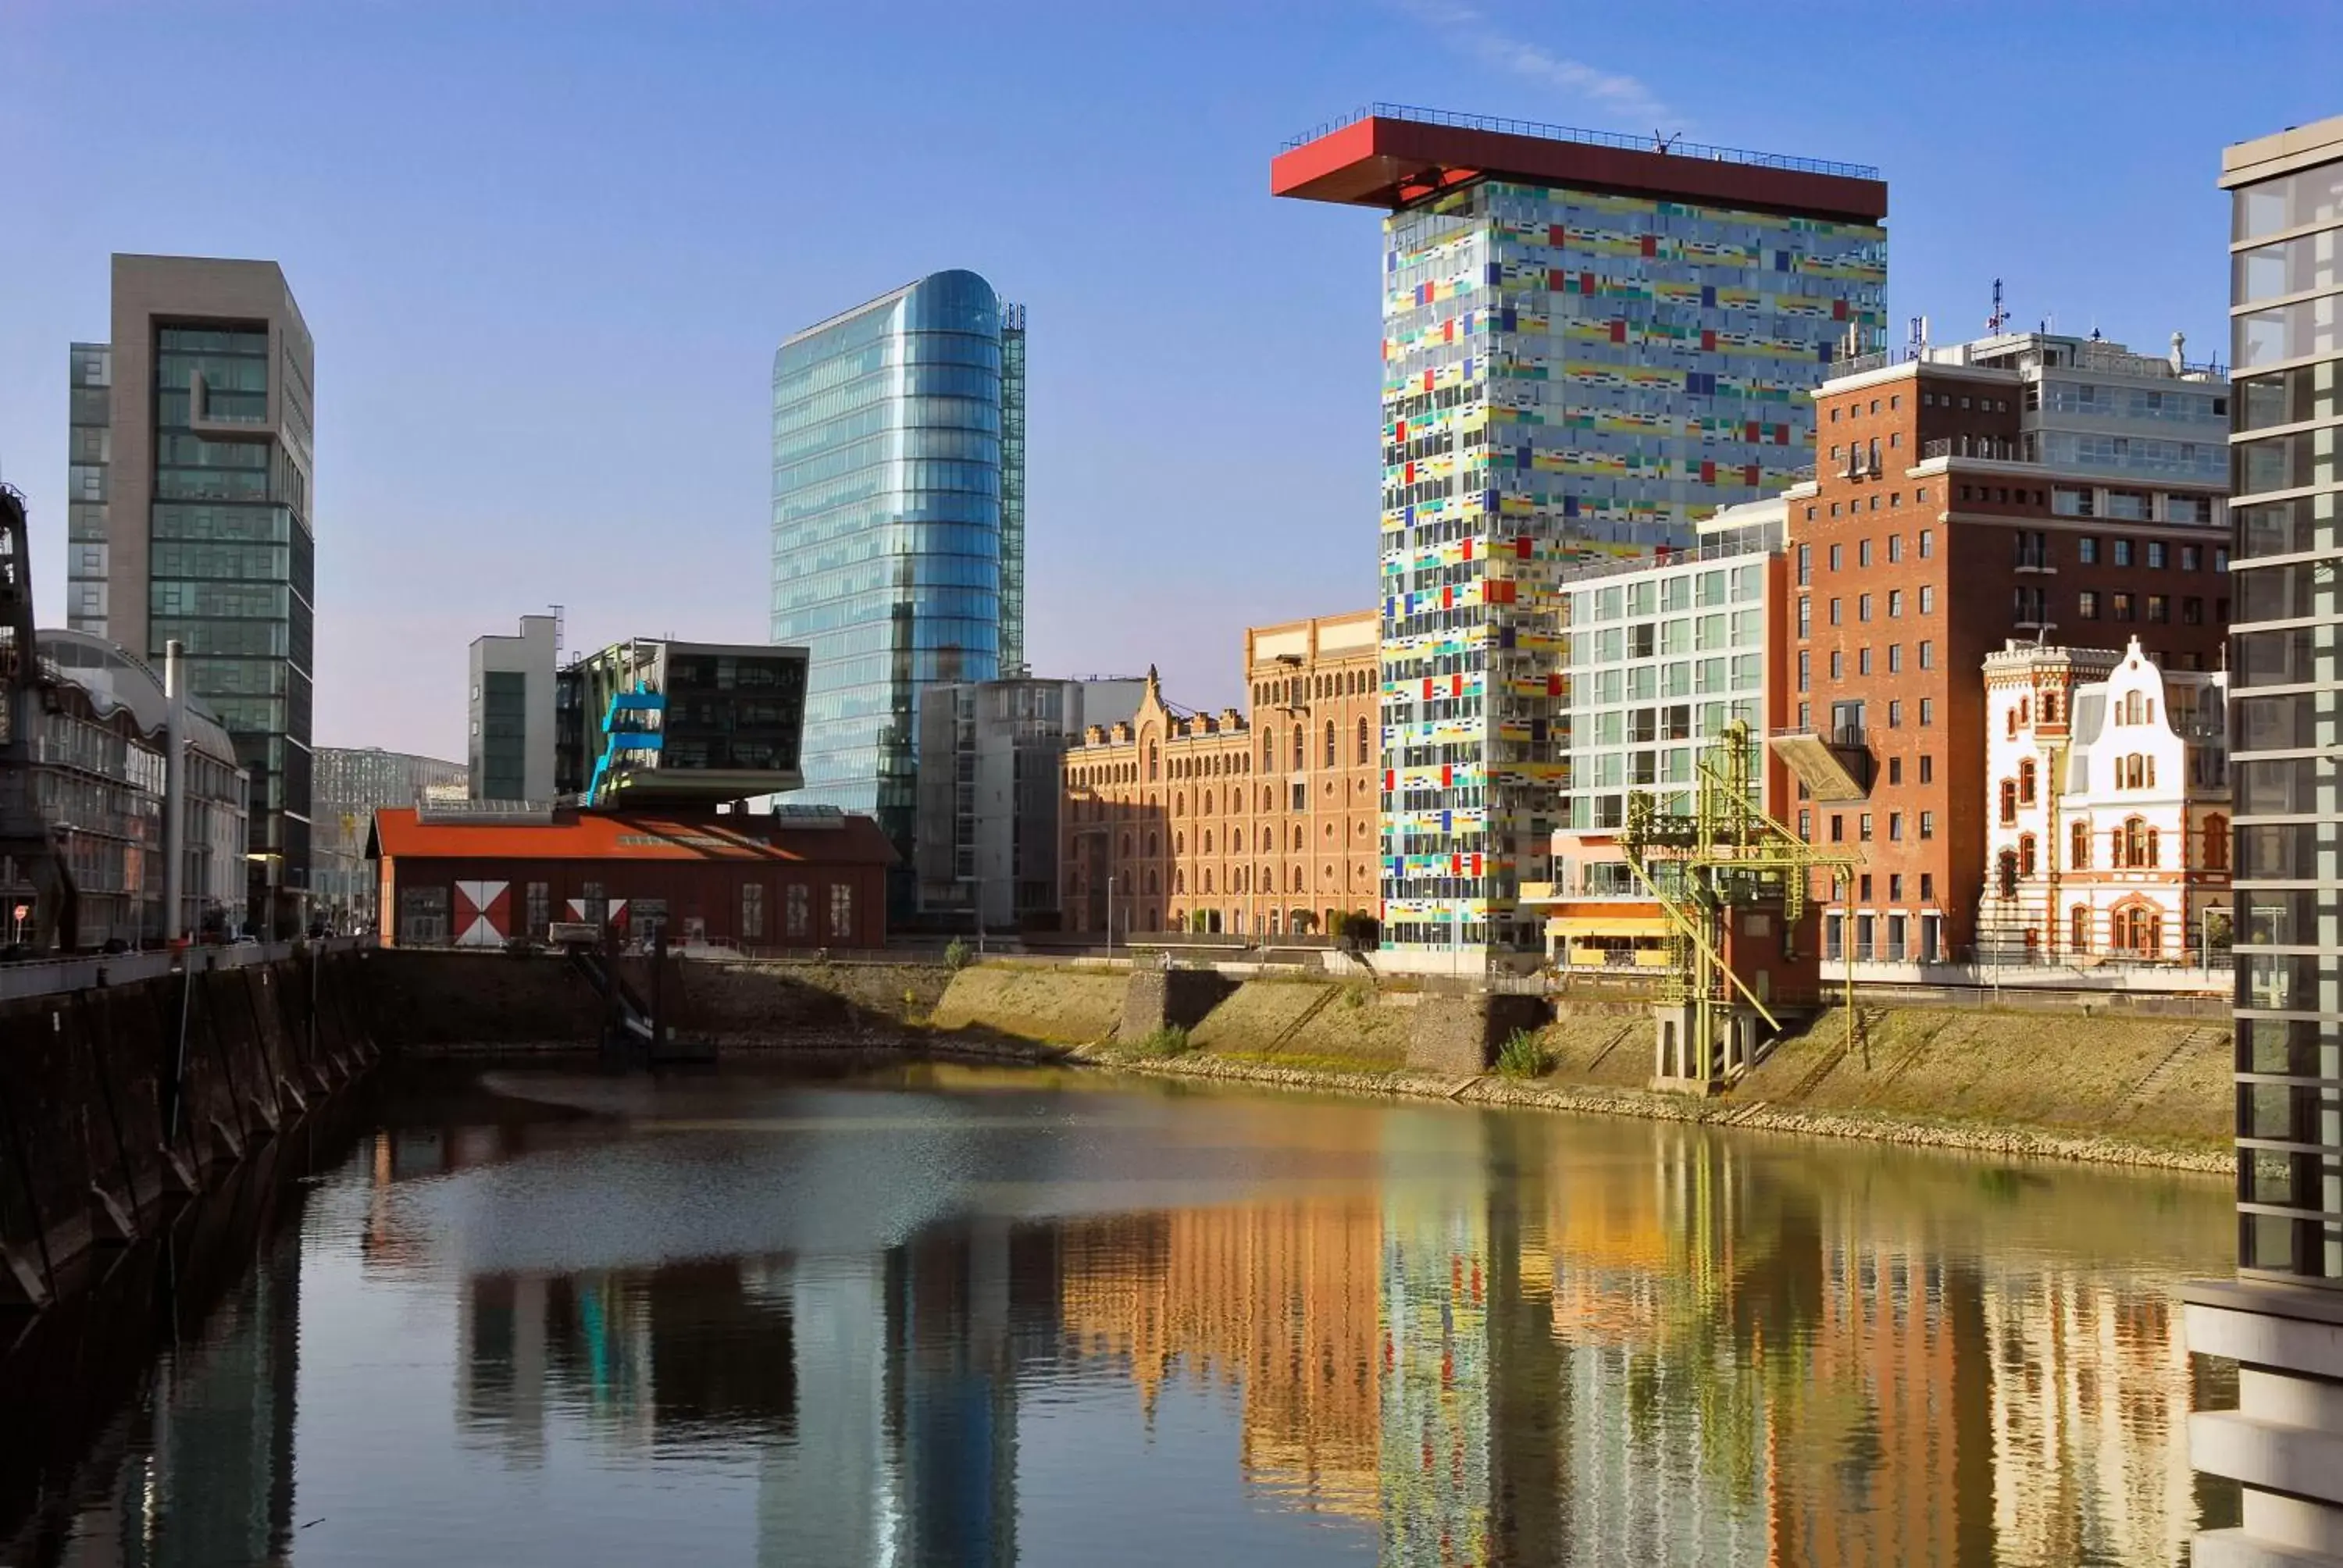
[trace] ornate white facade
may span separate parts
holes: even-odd
[[[2225,737],[2226,672],[2166,671],[2144,656],[2135,638],[2125,653],[2013,643],[1985,659],[1987,858],[1978,944],[1985,956],[2077,965],[2108,962],[2194,963],[2228,941],[2229,803]]]

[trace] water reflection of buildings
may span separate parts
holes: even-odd
[[[1171,1376],[1242,1384],[1244,1474],[1309,1506],[1379,1518],[1383,1563],[2179,1563],[2197,1507],[2184,1446],[2190,1375],[2164,1281],[2094,1268],[2095,1229],[2027,1241],[2021,1211],[1987,1248],[1977,1211],[1994,1201],[1990,1173],[1953,1163],[1915,1167],[1900,1191],[1861,1161],[1773,1158],[1694,1131],[1656,1128],[1635,1157],[1588,1160],[1558,1148],[1545,1126],[1495,1117],[1485,1126],[1486,1181],[1472,1191],[1390,1179],[1385,1201],[1281,1201],[1081,1223],[1065,1231],[1063,1306],[1070,1345],[1127,1364],[1146,1402]],[[2061,1193],[2059,1204],[2120,1211],[2137,1198],[2111,1185],[2093,1200]]]
[[[1247,1480],[1301,1506],[1373,1518],[1378,1509],[1380,1212],[1371,1198],[1195,1210],[1068,1223],[1061,1233],[1061,1308],[1066,1342],[1079,1353],[1124,1362],[1150,1410],[1164,1380],[1180,1373],[1242,1389],[1241,1462]]]

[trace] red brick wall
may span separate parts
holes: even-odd
[[[511,908],[507,935],[524,934],[528,921],[528,888],[534,881],[547,884],[550,919],[564,920],[566,900],[587,897],[586,884],[597,881],[608,900],[665,900],[670,941],[683,941],[692,918],[703,921],[705,940],[755,948],[875,949],[885,945],[883,868],[861,863],[834,865],[800,861],[454,859],[407,858],[384,861],[382,940],[397,946],[399,923],[397,894],[404,890],[437,887],[447,892],[451,929],[456,917],[453,884],[459,879],[508,882]],[[841,883],[852,889],[850,934],[840,936],[830,930],[831,887]],[[807,888],[808,930],[795,937],[787,932],[788,888],[793,883]],[[743,933],[744,887],[762,887],[762,934]]]

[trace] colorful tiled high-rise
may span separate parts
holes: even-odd
[[[1384,768],[1381,847],[1385,967],[1477,972],[1498,955],[1540,950],[1539,921],[1515,912],[1523,884],[1549,880],[1564,717],[1562,579],[1581,565],[1690,544],[1696,522],[1722,507],[1780,492],[1813,457],[1812,387],[1884,337],[1885,190],[1871,171],[1702,147],[1655,152],[1626,139],[1378,107],[1376,113],[1292,147],[1272,166],[1276,194],[1384,206],[1383,477],[1380,578]]]

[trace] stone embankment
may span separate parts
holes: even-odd
[[[985,966],[954,975],[930,1020],[940,1030],[978,1026],[991,1038],[1078,1048],[1080,1058],[1133,1070],[1302,1089],[1408,1096],[1660,1119],[2029,1156],[2213,1171],[2230,1170],[2231,1041],[2224,1021],[2026,1009],[1874,1007],[1826,1010],[1775,1046],[1758,1066],[1724,1094],[1704,1099],[1652,1088],[1654,1022],[1649,1009],[1623,1002],[1566,1002],[1540,1020],[1523,1009],[1537,1000],[1375,987],[1362,980],[1220,979],[1209,1006],[1188,1011],[1149,974]],[[1548,1070],[1532,1078],[1490,1071],[1499,1044],[1517,1029],[1530,1033]]]
[[[2229,1169],[2231,1044],[2226,1020],[2138,1013],[1906,1005],[1827,1010],[1775,1046],[1760,1064],[1724,1094],[1704,1100],[1653,1088],[1653,1014],[1636,1002],[1477,994],[1460,988],[1308,976],[1252,977],[1191,970],[1001,960],[954,971],[936,963],[671,961],[661,984],[679,1027],[712,1038],[725,1050],[897,1050],[1029,1060],[1071,1057],[1141,1070],[1311,1089],[1445,1098],[2053,1157],[2212,1171]],[[382,953],[373,1023],[384,1043],[417,1054],[587,1046],[595,1039],[599,1005],[588,984],[557,960],[444,952]],[[1526,1079],[1493,1071],[1504,1041],[1526,1033],[1547,1070]],[[639,990],[650,984],[645,960],[630,960]]]

